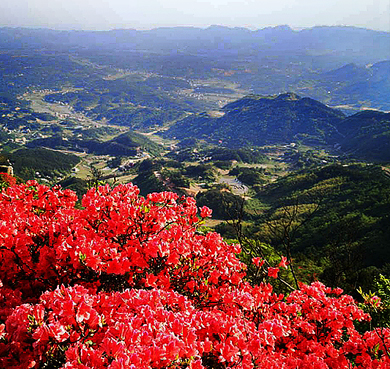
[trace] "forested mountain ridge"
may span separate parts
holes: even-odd
[[[288,143],[298,137],[304,141],[323,142],[336,138],[338,134],[335,125],[344,118],[344,114],[339,111],[330,108],[310,98],[302,98],[292,92],[274,97],[264,97],[255,95],[249,96],[229,104],[222,108],[225,114],[218,118],[212,118],[202,114],[179,121],[166,132],[167,136],[181,138],[192,135],[197,138],[207,138],[213,142],[221,140],[229,146],[258,145],[277,143]]]
[[[339,132],[344,135],[344,139],[341,141],[342,149],[349,152],[355,156],[366,160],[383,161],[390,161],[390,113],[386,113],[377,111],[364,111],[346,118],[338,125]]]
[[[26,145],[31,148],[40,147],[47,147],[55,149],[70,149],[79,152],[87,151],[98,155],[136,156],[140,152],[144,150],[153,154],[158,154],[162,152],[162,147],[159,145],[151,141],[146,137],[134,132],[129,131],[118,136],[108,141],[103,142],[103,141],[95,139],[85,139],[71,138],[69,139],[60,135],[56,135],[46,138],[35,139]]]
[[[309,98],[302,98],[293,93],[289,93],[276,96],[266,97],[255,95],[248,96],[227,105],[223,108],[224,116],[217,118],[213,118],[204,113],[186,118],[178,122],[164,133],[170,137],[183,138],[191,136],[197,138],[203,138],[210,141],[217,142],[221,140],[228,146],[257,145],[280,143],[288,143],[297,139],[308,142],[321,143],[338,140],[340,136],[335,127],[345,116],[340,111],[330,108],[319,102]]]
[[[390,110],[390,104],[388,99],[390,88],[390,60],[383,60],[373,64],[359,65],[352,63],[347,64],[340,67],[318,75],[314,75],[308,78],[311,82],[307,89],[302,89],[302,93],[309,93],[314,90],[315,92],[313,97],[323,101],[325,94],[329,95],[325,99],[326,103],[333,106],[353,106],[359,101],[363,106],[372,107],[383,110]],[[369,102],[375,100],[375,104],[371,105]]]
[[[389,230],[387,225],[390,217],[390,180],[380,166],[370,165],[328,165],[326,166],[295,172],[267,186],[258,194],[258,198],[270,207],[268,211],[260,215],[256,227],[249,232],[264,241],[271,244],[281,252],[286,245],[286,237],[292,250],[298,261],[300,252],[316,262],[320,279],[325,280],[328,285],[340,286],[353,293],[359,285],[371,283],[370,275],[381,273],[389,274]]]
[[[191,137],[225,145],[232,147],[273,144],[284,144],[294,142],[299,142],[307,144],[318,144],[339,145],[344,151],[364,159],[386,161],[390,159],[390,113],[370,110],[360,112],[348,117],[338,110],[329,107],[315,100],[306,97],[302,98],[293,93],[288,93],[277,96],[267,96],[251,95],[228,104],[223,109],[223,116],[213,117],[205,113],[190,116],[179,121],[164,132],[165,136],[180,139]]]

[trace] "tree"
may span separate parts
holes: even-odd
[[[300,204],[298,198],[295,198],[293,203],[280,208],[271,216],[269,220],[265,222],[265,227],[270,237],[270,243],[283,254],[286,255],[290,270],[294,280],[296,288],[298,288],[298,279],[294,268],[292,256],[292,246],[298,232],[313,216],[319,210],[320,203]]]
[[[97,188],[103,184],[103,179],[104,177],[103,172],[94,165],[92,164],[90,164],[90,173],[87,180],[89,189],[90,188],[93,188],[91,187]]]

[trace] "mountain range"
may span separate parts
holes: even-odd
[[[390,101],[388,98],[390,90],[390,60],[387,60],[363,66],[359,66],[354,63],[350,63],[338,68],[319,74],[309,77],[310,83],[305,87],[303,83],[299,89],[302,94],[307,93],[314,97],[323,101],[332,106],[363,106],[386,110],[390,110]]]
[[[195,82],[194,93],[207,93],[214,90],[203,81],[212,79],[237,86],[247,94],[252,93],[266,95],[291,91],[352,112],[363,107],[390,111],[390,33],[352,27],[316,27],[299,30],[294,30],[287,26],[270,27],[253,31],[243,28],[231,28],[220,26],[211,26],[205,29],[189,27],[158,28],[146,31],[127,29],[107,31],[60,31],[45,29],[11,28],[0,28],[0,72],[0,86],[15,90],[20,84],[25,85],[28,81],[42,84],[41,88],[48,88],[48,79],[51,83],[49,87],[67,82],[80,86],[77,82],[84,78],[98,77],[108,71],[112,74],[138,72],[152,73],[153,79],[148,80],[162,92],[172,93],[173,89],[191,90]],[[49,71],[54,64],[61,73],[37,78],[35,71],[47,63]],[[116,79],[114,84],[124,80],[126,74]],[[147,100],[143,98],[142,105],[148,106]]]
[[[43,47],[47,49],[57,50],[74,48],[129,50],[145,52],[154,52],[169,53],[173,51],[185,54],[205,55],[209,56],[210,51],[220,55],[236,54],[237,50],[243,55],[250,55],[272,51],[283,52],[300,50],[305,54],[315,56],[324,53],[348,57],[353,54],[355,58],[369,62],[377,61],[390,58],[390,33],[354,27],[326,26],[319,26],[296,31],[285,25],[260,29],[254,31],[244,28],[231,28],[223,26],[214,25],[204,29],[193,27],[165,27],[148,30],[138,31],[134,29],[118,29],[110,31],[59,31],[47,29],[10,28],[0,28],[0,48],[30,48]],[[366,55],[369,48],[370,54]]]
[[[251,95],[226,105],[222,110],[222,115],[218,117],[212,116],[206,113],[195,114],[177,122],[164,132],[164,136],[181,140],[189,137],[204,140],[212,143],[225,145],[230,147],[257,146],[272,144],[287,144],[293,142],[299,142],[307,144],[320,144],[335,145],[341,148],[343,152],[352,154],[357,157],[373,160],[390,160],[390,113],[370,110],[357,113],[351,116],[347,116],[339,110],[331,108],[313,99],[299,96],[293,93],[287,93],[276,96],[267,96]]]

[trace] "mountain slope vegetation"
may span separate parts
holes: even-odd
[[[297,260],[304,260],[299,255],[305,255],[317,265],[315,272],[320,279],[333,286],[340,286],[353,293],[359,285],[369,285],[378,273],[388,274],[390,266],[389,231],[388,222],[390,218],[390,181],[380,166],[366,165],[330,165],[318,168],[293,173],[264,188],[257,196],[262,203],[267,205],[270,209],[258,215],[255,228],[250,230],[251,236],[255,235],[263,242],[271,244],[275,249],[285,253],[287,245]],[[310,268],[305,267],[305,272],[310,274]]]
[[[213,117],[206,113],[195,114],[177,122],[164,132],[165,136],[182,140],[190,138],[201,139],[213,143],[217,143],[232,147],[255,146],[296,142],[312,145],[324,144],[331,145],[340,145],[342,152],[362,160],[390,161],[390,113],[368,110],[360,112],[348,117],[338,110],[330,108],[319,102],[309,98],[302,98],[293,93],[288,93],[277,96],[265,97],[257,95],[251,95],[228,104],[222,109],[224,115],[220,117]]]
[[[38,176],[53,180],[57,176],[61,177],[62,176],[70,173],[71,169],[80,162],[80,158],[71,154],[67,154],[43,148],[23,148],[8,154],[7,155],[13,166],[15,174],[24,180],[28,180],[34,178],[39,174]]]
[[[71,149],[75,151],[85,151],[93,153],[97,155],[132,156],[134,156],[142,150],[154,155],[158,154],[162,152],[162,147],[140,134],[128,131],[108,141],[101,141],[97,139],[89,139],[67,138],[60,135],[55,135],[50,137],[37,139],[32,141],[27,144],[28,147],[47,147],[55,149]]]
[[[340,136],[335,127],[344,117],[344,114],[309,98],[302,98],[292,92],[274,97],[264,97],[256,95],[251,95],[227,105],[223,108],[224,116],[215,119],[204,113],[186,118],[178,122],[165,132],[166,136],[182,139],[188,137],[200,138],[214,142],[222,141],[227,146],[261,145],[279,143],[288,143],[297,139],[307,143],[323,143],[337,140]]]
[[[342,148],[355,156],[366,160],[383,161],[390,161],[390,113],[387,113],[375,111],[364,111],[344,119],[338,126],[338,130],[344,137],[341,142]]]

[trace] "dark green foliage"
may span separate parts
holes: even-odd
[[[166,167],[173,168],[177,168],[181,169],[183,168],[183,164],[180,162],[176,160],[165,160],[164,162],[164,166]]]
[[[197,202],[198,206],[206,206],[213,210],[213,218],[218,219],[236,219],[240,214],[242,207],[243,203],[243,199],[239,196],[233,194],[229,191],[225,189],[214,188],[203,192],[199,192],[196,197]]]
[[[146,171],[150,171],[152,170],[157,171],[161,169],[162,168],[162,164],[159,161],[150,159],[145,159],[139,164],[138,171],[141,172]]]
[[[162,152],[162,147],[142,135],[132,132],[127,132],[116,137],[108,141],[104,142],[96,140],[86,140],[76,138],[66,139],[59,135],[41,139],[37,139],[28,143],[27,147],[48,147],[58,149],[71,149],[75,151],[87,151],[99,155],[128,156],[134,156],[143,151],[147,151],[153,155],[157,155]]]
[[[57,124],[52,124],[44,126],[41,130],[41,132],[45,134],[45,135],[49,134],[56,135],[60,134],[63,132],[63,128],[61,125]]]
[[[193,138],[202,139],[210,142],[217,141],[225,137],[228,132],[224,133],[220,132],[218,137],[211,141],[211,138],[213,138],[218,128],[222,124],[219,124],[218,118],[214,118],[210,117],[207,113],[199,113],[201,114],[192,115],[181,120],[171,127],[171,128],[162,134],[166,137],[175,137],[179,139],[184,139],[189,137]]]
[[[343,150],[348,152],[353,156],[367,160],[382,161],[390,161],[390,113],[386,113],[375,111],[363,111],[347,118],[340,122],[337,129],[343,134],[343,138],[340,143]]]
[[[107,166],[110,168],[117,168],[121,165],[122,161],[120,157],[114,157],[114,158],[110,160],[107,162]]]
[[[128,132],[118,136],[109,142],[111,142],[128,147],[138,147],[145,151],[147,151],[153,155],[157,155],[161,153],[163,149],[160,145],[155,143],[146,137],[140,134],[133,132]]]
[[[4,143],[8,141],[8,140],[13,137],[2,129],[0,127],[0,143]]]
[[[198,180],[209,182],[214,182],[216,178],[215,171],[215,169],[209,164],[200,164],[198,165],[191,165],[185,168],[185,175]]]
[[[9,159],[8,155],[0,154],[0,165],[8,165],[9,163]]]
[[[133,183],[139,187],[141,195],[145,196],[149,193],[166,191],[167,189],[157,176],[156,172],[152,170],[144,170],[146,171],[141,171],[135,179],[134,177]]]
[[[328,107],[310,98],[301,98],[294,94],[290,93],[272,97],[263,97],[256,95],[248,96],[229,104],[224,107],[225,114],[219,118],[213,118],[205,113],[193,115],[178,122],[165,132],[166,136],[179,138],[192,137],[216,143],[221,141],[224,146],[237,147],[251,145],[260,145],[279,143],[288,143],[295,140],[299,140],[309,143],[317,143],[334,142],[341,137],[334,126],[345,117],[340,111]]]
[[[183,175],[180,171],[174,171],[170,170],[172,171],[165,171],[161,174],[165,179],[171,183],[176,187],[184,187],[189,188],[190,186],[190,180],[184,176]]]
[[[180,140],[180,142],[176,145],[181,148],[186,148],[190,147],[195,148],[199,148],[201,145],[201,141],[197,139],[191,137]]]
[[[18,129],[24,127],[25,130],[30,129],[39,129],[40,125],[37,123],[35,119],[31,121],[31,117],[27,116],[15,116],[17,117],[10,118],[4,117],[6,118],[0,117],[0,122],[7,128],[13,130]]]
[[[32,112],[32,116],[35,118],[39,119],[43,121],[50,121],[57,120],[57,117],[53,116],[53,115],[48,113],[44,113]]]
[[[75,191],[79,199],[81,199],[84,194],[86,193],[89,188],[88,183],[88,181],[79,178],[73,177],[68,177],[57,183],[62,187],[66,189],[71,189],[69,190]]]
[[[9,154],[8,155],[13,166],[15,174],[25,180],[37,178],[37,171],[41,177],[52,179],[57,176],[61,176],[70,172],[73,167],[81,161],[77,156],[69,154],[64,154],[59,152],[41,148],[36,148],[34,149],[20,149]]]
[[[252,186],[256,184],[261,184],[266,182],[264,176],[264,170],[260,168],[239,167],[235,167],[228,173],[231,175],[237,176],[238,180],[250,186]]]
[[[220,234],[225,239],[235,239],[237,238],[237,234],[235,230],[231,225],[226,222],[222,222],[214,227],[215,231]],[[216,218],[214,213],[213,212],[213,217]]]
[[[287,229],[293,253],[304,253],[321,265],[322,274],[318,276],[329,285],[342,287],[351,293],[359,286],[367,285],[367,268],[376,267],[380,271],[390,259],[389,234],[388,222],[390,218],[390,180],[385,176],[382,167],[354,165],[345,166],[331,165],[318,169],[292,174],[269,186],[258,194],[260,200],[271,207],[270,211],[263,214],[258,220],[258,237],[278,248],[282,246],[283,237],[277,239],[275,229],[284,229],[289,215],[293,214],[291,225]]]
[[[172,151],[170,152],[166,155],[167,157],[179,162],[191,161],[195,161],[199,160],[200,157],[198,153],[194,152],[195,151],[191,148],[186,148],[179,151]]]
[[[248,163],[262,163],[268,160],[259,148],[236,148],[216,147],[212,145],[209,147],[203,147],[207,145],[196,145],[196,147],[185,147],[177,151],[169,153],[168,156],[174,158],[179,161],[196,161],[200,160],[225,161],[234,161]]]
[[[334,163],[338,161],[339,157],[332,156],[328,155],[324,156],[318,150],[312,149],[304,151],[297,149],[292,149],[294,150],[286,151],[283,155],[283,162],[288,163],[291,169],[298,170],[314,168],[328,164]]]
[[[381,274],[376,273],[373,286],[373,290],[369,290],[368,288],[363,288],[359,287],[358,291],[361,296],[360,297],[364,301],[359,305],[365,312],[369,313],[372,319],[370,322],[361,322],[358,327],[363,331],[378,327],[390,328],[390,279]]]
[[[88,188],[93,188],[98,189],[99,185],[100,186],[106,185],[105,178],[101,169],[97,168],[94,164],[90,164],[89,169],[89,173],[87,177],[87,184]]]
[[[222,147],[213,148],[205,151],[205,155],[210,156],[214,160],[221,160],[225,161],[228,160],[241,162],[248,163],[262,163],[267,159],[263,153],[259,149],[255,148],[247,148],[243,147],[234,149]]]
[[[146,159],[137,164],[134,168],[138,174],[136,178],[132,182],[138,186],[142,195],[147,195],[148,193],[166,191],[167,189],[163,182],[163,177],[160,173],[162,166],[162,162],[159,160]]]
[[[219,161],[214,161],[213,164],[217,167],[221,169],[226,170],[230,169],[232,165],[232,162],[227,160],[217,160]]]
[[[120,133],[120,130],[116,128],[107,126],[102,126],[98,127],[85,129],[78,129],[74,130],[74,134],[80,135],[81,134],[82,135],[82,139],[86,140],[91,139],[103,139],[108,135],[116,135]]]

